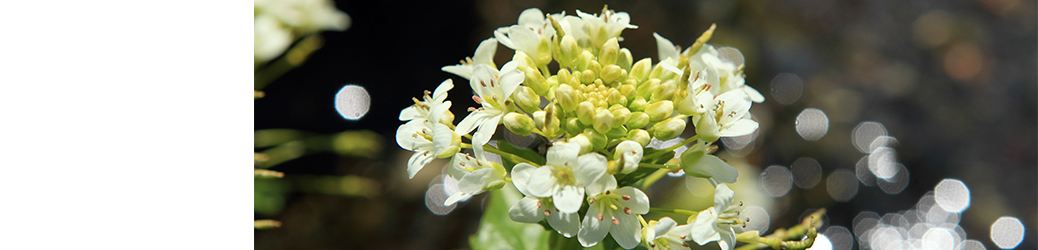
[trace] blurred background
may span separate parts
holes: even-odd
[[[454,78],[456,88],[449,92],[456,123],[472,105],[465,79],[439,70],[472,55],[477,45],[497,28],[514,24],[521,10],[533,7],[552,13],[599,12],[604,4],[619,12],[628,12],[638,29],[624,31],[621,46],[630,49],[635,58],[658,58],[653,31],[686,48],[714,22],[718,26],[710,43],[719,47],[729,60],[746,62],[746,82],[768,98],[750,111],[761,126],[755,135],[721,140],[722,155],[741,171],[735,197],[750,205],[745,213],[764,234],[799,223],[801,216],[821,207],[829,210],[821,232],[835,249],[896,249],[914,244],[965,249],[1038,249],[1038,155],[1038,74],[1035,0],[882,1],[793,1],[461,1],[400,3],[385,1],[335,1],[335,7],[349,15],[348,29],[320,32],[321,39],[294,40],[294,46],[315,48],[306,60],[289,70],[270,75],[272,66],[292,58],[291,52],[268,63],[257,63],[257,87],[264,97],[255,100],[256,150],[270,159],[257,156],[257,167],[284,173],[284,177],[255,179],[255,219],[281,221],[281,228],[255,230],[255,249],[468,249],[468,237],[476,232],[486,194],[448,208],[435,204],[443,200],[441,167],[447,160],[436,160],[409,181],[404,167],[410,154],[394,143],[399,111],[447,78]],[[695,179],[668,177],[647,190],[654,207],[680,207],[697,210],[710,206],[711,189]],[[336,93],[348,85],[353,96],[370,98],[370,106],[342,116],[336,109]],[[511,58],[512,50],[500,45],[495,61],[500,65]],[[648,215],[647,220],[671,215]]]

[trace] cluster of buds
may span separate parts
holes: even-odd
[[[717,49],[706,43],[714,32],[714,25],[684,51],[656,33],[659,54],[655,64],[650,57],[636,61],[627,48],[620,47],[622,30],[635,28],[628,14],[604,8],[598,15],[578,11],[576,16],[561,13],[546,15],[538,9],[528,9],[522,12],[516,25],[498,28],[492,37],[481,42],[473,56],[442,69],[468,80],[478,107],[469,108],[469,114],[455,126],[446,93],[455,86],[450,78],[400,113],[400,121],[408,121],[397,132],[398,145],[415,153],[408,162],[408,173],[412,177],[434,158],[453,158],[447,166],[449,177],[458,181],[458,191],[447,198],[446,206],[478,194],[511,185],[526,196],[508,211],[513,221],[534,223],[544,220],[559,233],[568,238],[575,236],[585,248],[598,244],[608,233],[623,248],[629,249],[641,244],[654,249],[664,246],[674,249],[717,241],[722,249],[729,250],[735,245],[735,234],[745,225],[736,218],[739,206],[731,206],[733,193],[724,183],[734,183],[739,172],[713,154],[718,147],[713,145],[719,138],[748,135],[759,127],[748,115],[751,104],[765,99],[760,93],[745,84],[742,66],[720,58]],[[642,216],[650,210],[649,197],[640,189],[653,183],[653,172],[680,171],[695,177],[706,178],[716,187],[715,206],[701,212],[690,212],[687,225],[679,226],[671,219],[647,222]],[[535,134],[550,142],[546,154],[538,156],[510,152],[487,144],[502,123],[510,132],[526,136]],[[677,138],[690,126],[694,127],[695,135],[670,148],[660,150],[647,148],[652,140],[664,141]],[[515,51],[512,59],[498,68],[493,59],[499,43]],[[500,155],[514,164],[505,164],[487,159],[484,151]],[[675,156],[674,149],[689,144],[683,153]],[[474,154],[461,153],[461,148],[471,148]]]

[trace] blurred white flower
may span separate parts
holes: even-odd
[[[468,57],[461,61],[461,64],[446,66],[442,67],[441,70],[447,72],[460,76],[468,80],[471,76],[476,65],[484,64],[489,66],[492,68],[497,68],[493,61],[494,56],[498,45],[498,40],[492,37],[481,42],[478,46],[473,57]]]
[[[272,16],[268,15],[258,15],[255,17],[254,32],[254,57],[257,62],[263,62],[268,61],[282,54],[292,42],[293,38],[291,31],[285,27]]]

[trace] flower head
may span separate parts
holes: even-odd
[[[452,79],[447,79],[440,84],[433,93],[426,91],[422,100],[415,98],[413,100],[415,104],[400,111],[399,120],[404,121],[409,121],[415,119],[424,119],[435,122],[444,122],[451,123],[453,119],[453,115],[448,111],[451,105],[451,101],[445,101],[449,91],[454,87]]]
[[[649,199],[642,191],[632,187],[625,187],[617,189],[616,179],[611,175],[606,175],[601,178],[593,185],[587,187],[590,198],[588,202],[589,208],[581,224],[578,239],[582,246],[589,247],[596,245],[603,239],[608,232],[620,246],[626,249],[635,248],[641,241],[641,225],[638,215],[645,214],[649,211]]]
[[[607,167],[607,162],[604,156],[597,153],[590,153],[578,156],[580,145],[573,143],[557,143],[549,148],[546,165],[538,168],[531,172],[528,182],[520,184],[516,180],[517,186],[524,185],[530,195],[543,198],[552,197],[555,207],[564,213],[574,213],[579,210],[583,202],[586,187],[605,174]]]
[[[729,250],[733,249],[736,243],[736,228],[741,231],[742,227],[735,227],[741,225],[745,226],[744,222],[738,219],[739,212],[737,210],[743,204],[731,205],[735,193],[724,184],[721,184],[716,187],[714,198],[714,206],[703,211],[698,214],[692,226],[690,235],[695,242],[701,246],[717,240],[722,250]]]
[[[491,190],[504,186],[504,176],[506,172],[504,168],[495,162],[477,159],[466,154],[456,153],[448,167],[448,173],[450,177],[459,180],[457,185],[459,192],[453,194],[445,201],[444,205],[449,206],[460,200]]]
[[[467,134],[478,128],[477,132],[473,134],[472,143],[476,157],[483,158],[483,146],[489,141],[506,112],[506,106],[510,104],[509,98],[513,92],[525,79],[524,73],[516,68],[516,62],[509,62],[499,71],[487,65],[476,65],[470,80],[470,85],[476,94],[473,98],[483,106],[477,109],[469,108],[472,112],[459,123],[455,130],[458,134]]]
[[[470,79],[473,73],[473,71],[476,65],[487,65],[492,68],[496,68],[493,59],[495,53],[498,45],[498,40],[494,38],[488,38],[480,43],[477,48],[473,57],[468,57],[462,60],[460,64],[442,67],[441,70],[447,72],[460,76],[466,79]]]
[[[719,95],[714,98],[713,105],[709,106],[705,114],[696,117],[696,131],[704,141],[714,141],[721,137],[730,137],[746,135],[751,133],[758,128],[758,123],[746,117],[751,105],[751,101],[746,93],[742,91],[729,91]]]
[[[657,250],[664,250],[689,249],[688,237],[691,231],[692,225],[678,225],[671,217],[664,217],[657,221],[650,221],[647,228],[642,229],[645,236],[646,244],[650,249]]]
[[[444,124],[440,123],[432,123],[425,119],[418,118],[400,126],[397,131],[396,138],[399,146],[403,148],[415,152],[408,161],[408,165],[407,170],[409,178],[413,178],[416,173],[435,158],[444,158],[449,157],[460,150],[460,137]]]
[[[546,218],[550,226],[563,236],[569,238],[576,234],[580,227],[579,215],[575,212],[571,213],[564,213],[555,206],[550,197],[535,197],[530,194],[526,186],[537,167],[524,163],[520,163],[513,168],[512,175],[513,182],[518,190],[526,196],[509,209],[509,217],[514,221],[528,223],[536,223]]]

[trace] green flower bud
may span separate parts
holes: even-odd
[[[593,124],[593,121],[596,114],[595,109],[595,105],[586,100],[578,104],[577,112],[577,116],[580,122],[586,125]]]
[[[701,160],[706,154],[705,150],[693,149],[690,148],[682,153],[680,156],[681,161],[679,165],[683,168],[689,168],[693,166]],[[686,173],[691,173],[690,171],[686,170]]]
[[[622,126],[618,126],[610,129],[606,134],[608,138],[616,139],[617,138],[621,138],[627,135],[628,130]]]
[[[619,49],[617,38],[614,37],[606,41],[601,50],[599,55],[598,60],[602,65],[614,65],[618,59]]]
[[[588,65],[587,70],[593,71],[595,76],[601,76],[603,66],[598,62],[596,61],[590,61]]]
[[[635,89],[634,85],[631,85],[625,84],[620,86],[619,85],[618,91],[619,91],[621,95],[625,96],[628,100],[630,100],[634,99],[635,95]]]
[[[629,128],[643,128],[649,124],[650,120],[649,116],[643,112],[631,112],[631,118],[624,124]]]
[[[630,120],[631,116],[631,112],[626,108],[621,106],[620,108],[611,110],[611,112],[613,115],[614,119],[612,127],[617,127],[621,125],[626,124],[628,120]]]
[[[596,113],[593,124],[594,129],[598,132],[603,133],[608,132],[611,128],[613,123],[614,117],[611,112],[604,108],[599,108]]]
[[[633,58],[631,52],[626,48],[622,48],[617,59],[616,65],[620,66],[623,70],[630,71],[632,66],[633,60]]]
[[[578,56],[577,63],[577,69],[580,70],[587,70],[591,62],[595,61],[595,56],[590,52],[585,50]]]
[[[518,67],[522,70],[522,66],[535,67],[537,66],[536,62],[528,55],[525,53],[521,51],[515,51],[515,53],[513,56],[512,60],[518,62],[520,62],[520,67]]]
[[[512,98],[519,107],[523,110],[527,112],[534,112],[539,110],[540,101],[540,97],[529,87],[525,86],[521,86],[513,92]]]
[[[637,96],[631,101],[630,101],[628,105],[627,105],[630,110],[634,112],[643,111],[647,108],[648,104],[644,97],[638,96]]]
[[[556,58],[559,62],[561,66],[566,67],[572,66],[576,64],[579,56],[583,51],[577,43],[577,42],[573,37],[569,35],[564,35],[561,40],[559,48],[561,53],[560,54],[561,58]]]
[[[580,82],[583,84],[590,84],[594,82],[597,78],[596,77],[596,73],[593,71],[589,69],[590,70],[584,70],[581,75],[580,78]]]
[[[647,146],[650,141],[651,141],[651,137],[647,131],[643,129],[633,129],[628,132],[627,137],[631,140],[635,141],[642,145],[643,147]]]
[[[553,103],[548,105],[545,109],[545,119],[543,128],[541,130],[547,138],[554,138],[560,130],[562,125],[558,117],[558,113],[556,110],[556,105]]]
[[[558,71],[557,75],[557,79],[560,84],[568,84],[573,77],[569,70],[564,68]]]
[[[588,153],[591,149],[591,142],[589,138],[585,135],[583,134],[577,134],[577,135],[568,139],[567,138],[567,143],[575,143],[579,145],[580,145],[580,154]]]
[[[621,75],[624,71],[619,66],[615,65],[608,65],[603,68],[600,77],[604,83],[611,83],[619,79],[623,79],[620,77],[625,75]]]
[[[645,58],[636,62],[632,67],[629,74],[630,78],[634,78],[640,83],[646,81],[648,76],[652,69],[652,60],[649,58]]]
[[[483,190],[486,191],[492,191],[500,189],[506,184],[504,181],[500,180],[496,180],[487,184],[487,187]]]
[[[561,107],[563,111],[568,113],[576,110],[577,106],[582,100],[582,96],[579,92],[568,85],[559,85],[555,90],[555,97]]]
[[[525,73],[525,79],[523,85],[530,87],[539,95],[544,96],[548,95],[549,87],[544,76],[536,69],[531,67],[527,67],[523,70]]]
[[[669,100],[674,98],[674,94],[677,90],[677,82],[672,79],[666,81],[654,90],[650,100]]]
[[[609,104],[612,105],[625,105],[627,101],[626,99],[618,90],[614,89],[610,89],[608,95],[606,99]]]
[[[667,99],[662,101],[657,101],[649,104],[645,112],[649,115],[650,121],[655,122],[671,117],[673,113],[673,103]]]
[[[587,136],[591,140],[591,149],[603,149],[607,146],[608,139],[604,133],[598,133],[593,129],[589,128],[584,130],[583,134]]]
[[[675,138],[681,134],[684,130],[686,125],[686,118],[682,117],[676,117],[674,118],[669,118],[663,121],[657,123],[652,126],[653,134],[658,140],[664,141],[669,140]]]
[[[578,118],[574,117],[570,117],[566,122],[565,127],[566,131],[570,134],[577,134],[582,132],[584,128],[584,126],[579,122]]]
[[[503,121],[505,127],[514,133],[524,136],[529,136],[532,131],[535,127],[535,123],[533,119],[528,116],[524,114],[520,114],[516,112],[510,112],[504,116]]]
[[[659,79],[650,79],[644,82],[638,86],[636,90],[638,94],[640,96],[648,99],[652,94],[659,86],[661,82]]]
[[[551,62],[552,58],[551,46],[551,42],[545,37],[541,36],[539,41],[537,45],[537,55],[532,55],[533,59],[537,62],[536,66],[546,65]]]

